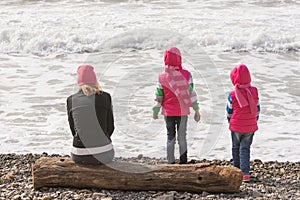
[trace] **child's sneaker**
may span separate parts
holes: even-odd
[[[246,174],[244,174],[243,177],[243,182],[249,182],[250,180],[250,175]]]

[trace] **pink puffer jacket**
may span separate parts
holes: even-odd
[[[258,130],[257,121],[257,116],[258,92],[257,88],[250,85],[251,79],[250,73],[248,69],[245,65],[241,64],[233,69],[230,76],[233,84],[237,88],[229,93],[232,101],[232,107],[233,111],[232,115],[230,119],[230,124],[229,129],[232,131],[242,133],[254,132]],[[246,106],[241,106],[241,102],[240,98],[246,101]],[[251,106],[254,107],[251,112]],[[238,91],[239,95],[236,95]],[[238,96],[241,95],[241,97]]]

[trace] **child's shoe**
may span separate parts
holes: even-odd
[[[180,157],[179,162],[179,164],[186,164],[187,162],[187,152],[183,153]]]
[[[243,177],[243,182],[249,182],[250,180],[250,175],[246,174],[244,174]]]

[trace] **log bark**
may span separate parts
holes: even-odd
[[[187,164],[181,165],[177,164],[169,165],[144,165],[135,163],[121,162],[113,162],[108,165],[95,165],[97,166],[75,164],[69,157],[64,158],[58,157],[42,157],[35,162],[32,167],[33,185],[35,189],[43,187],[64,187],[87,188],[93,188],[140,191],[159,190],[163,190],[182,191],[199,193],[205,191],[212,193],[231,193],[238,192],[242,181],[242,172],[237,168],[229,166],[219,166],[207,164]]]

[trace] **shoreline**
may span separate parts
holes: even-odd
[[[97,199],[101,200],[128,199],[166,200],[175,199],[300,199],[300,191],[299,187],[300,177],[300,161],[296,162],[285,162],[271,161],[263,162],[258,159],[252,160],[250,169],[251,179],[249,183],[241,183],[240,192],[231,194],[210,194],[206,192],[193,193],[170,191],[129,191],[111,190],[97,189],[55,188],[42,188],[38,190],[34,190],[32,185],[31,164],[41,157],[69,157],[56,154],[48,155],[47,153],[39,154],[30,154],[0,154],[1,167],[0,170],[0,185],[1,191],[0,196],[0,200],[10,199],[17,200],[21,199],[32,200],[69,199],[86,199],[90,200]],[[132,162],[136,163],[153,165],[158,164],[165,164],[166,160],[162,158],[154,158],[144,157],[140,155],[137,157],[126,158],[118,157],[113,160]],[[228,166],[232,163],[226,160],[204,160],[191,160],[195,163],[202,163],[206,162],[217,165]]]

